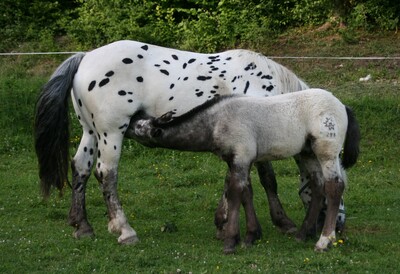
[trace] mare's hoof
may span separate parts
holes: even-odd
[[[281,220],[279,223],[275,224],[283,234],[295,234],[297,232],[297,228],[296,226],[292,221],[288,219],[289,220]]]
[[[119,238],[118,240],[118,244],[119,243],[123,245],[133,245],[139,242],[139,238],[135,235],[134,235],[132,236],[131,236],[127,238],[123,239]]]
[[[93,238],[95,236],[94,233],[93,229],[89,226],[82,226],[78,228],[73,232],[73,237],[77,239],[86,238]]]

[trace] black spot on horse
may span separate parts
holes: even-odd
[[[110,71],[106,73],[105,76],[110,77],[114,75],[114,71]]]
[[[205,93],[203,92],[200,92],[196,93],[197,96],[200,97]]]
[[[147,51],[149,47],[147,46],[149,45],[143,45],[141,48],[146,51]]]
[[[247,81],[245,86],[244,93],[245,94],[246,94],[248,89],[250,85],[250,83],[251,82]]]
[[[81,99],[78,99],[78,103],[81,108],[82,106],[82,104]]]
[[[178,56],[174,54],[172,55],[171,55],[174,60],[179,60]]]
[[[160,67],[162,65],[158,64],[153,65],[156,67]]]
[[[216,92],[216,90],[211,90],[210,93],[215,94]]]
[[[143,82],[143,77],[140,76],[136,78],[138,82]]]
[[[275,86],[271,85],[267,87],[266,90],[268,91],[272,91],[274,87]]]
[[[126,95],[126,91],[122,90],[121,90],[117,93],[121,96],[125,96]]]
[[[92,135],[94,133],[93,130],[89,130],[89,134]]]
[[[257,68],[256,64],[253,62],[249,64],[245,67],[244,71],[245,69],[245,71],[252,70],[253,70]]]
[[[171,84],[170,87],[170,89],[173,89],[175,85],[176,84]]]
[[[237,77],[236,75],[231,81],[232,83],[236,81]]]
[[[92,167],[91,166],[91,161],[88,161],[88,168]]]
[[[81,120],[81,118],[78,114],[77,116],[77,119],[80,120]]]
[[[232,59],[232,57],[228,57],[224,60],[228,61]]]
[[[133,63],[133,60],[130,58],[125,58],[121,61],[125,64],[129,64]]]
[[[87,147],[85,146],[83,150],[85,151],[83,152],[87,152]]]
[[[169,101],[173,100],[174,98],[174,96],[171,96],[169,99]]]
[[[163,69],[161,69],[160,72],[168,76],[169,74],[169,72],[167,70]]]
[[[140,59],[143,59],[143,55],[139,54],[136,56]]]
[[[197,80],[204,81],[212,79],[212,77],[210,76],[199,76],[198,75]]]
[[[266,79],[271,80],[273,77],[270,75],[265,75],[260,78],[262,79]]]
[[[184,77],[183,81],[187,81],[189,78],[190,77]]]
[[[126,100],[129,102],[127,103],[132,103],[134,101],[131,99]]]
[[[171,62],[167,60],[163,60],[164,63],[169,65],[170,63]]]
[[[187,63],[184,63],[183,65],[183,69],[186,69],[187,65]]]
[[[193,58],[189,60],[188,63],[190,64],[196,61],[197,60]]]
[[[95,88],[96,83],[97,82],[93,80],[89,85],[88,90],[89,91],[93,90],[94,86]]]
[[[215,60],[220,57],[219,56],[219,55],[215,55],[217,56],[210,56],[207,58],[211,60]]]
[[[110,79],[108,78],[103,79],[99,84],[99,87],[101,87],[107,84],[108,82],[109,84]]]
[[[212,86],[214,87],[212,88],[219,89],[219,86],[215,85],[216,86]]]
[[[107,141],[108,140],[104,139],[104,145],[107,145]]]
[[[93,156],[94,151],[92,147],[89,152],[91,156],[92,154]]]

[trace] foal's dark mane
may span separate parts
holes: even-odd
[[[179,116],[175,117],[168,121],[164,122],[158,118],[154,120],[153,125],[156,127],[162,128],[166,128],[172,126],[177,125],[191,119],[203,111],[225,100],[230,99],[234,97],[239,97],[238,95],[232,94],[230,95],[225,95],[214,97],[215,98],[209,100],[185,113]]]

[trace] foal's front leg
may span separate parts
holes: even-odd
[[[242,200],[242,196],[243,190],[247,184],[247,179],[248,173],[243,168],[230,164],[230,172],[229,181],[226,193],[227,203],[227,222],[225,226],[224,251],[225,254],[230,254],[235,252],[235,247],[240,241],[239,213],[240,207]]]

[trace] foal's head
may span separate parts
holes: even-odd
[[[138,120],[131,121],[130,128],[131,133],[133,134],[138,141],[144,144],[150,144],[158,137],[162,137],[163,129],[159,127],[171,121],[172,121],[173,112],[167,112],[167,113],[157,118],[153,117],[143,117],[136,119]]]

